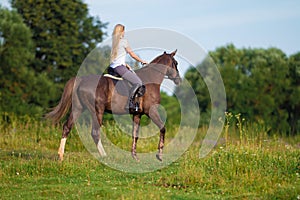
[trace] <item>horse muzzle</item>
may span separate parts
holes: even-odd
[[[180,85],[182,81],[182,79],[178,76],[174,77],[176,78],[171,78],[171,79],[175,84],[176,85]]]

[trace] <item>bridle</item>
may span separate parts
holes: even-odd
[[[176,77],[169,77],[168,75],[164,77],[166,78],[164,79],[169,79],[173,81],[178,80],[176,79],[181,79],[179,75],[179,72],[177,68],[178,63],[172,56],[172,67],[170,69],[169,68],[167,72],[170,70],[176,70]]]

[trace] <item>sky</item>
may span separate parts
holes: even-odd
[[[119,0],[107,0],[103,1],[95,0],[84,0],[88,5],[91,16],[98,16],[102,22],[108,22],[107,31],[109,37],[111,35],[114,25],[118,23],[122,23],[126,26],[126,30],[133,30],[148,27],[161,28],[176,31],[188,37],[209,51],[213,51],[218,47],[232,43],[238,48],[263,48],[276,47],[284,51],[287,55],[291,55],[300,51],[300,0],[253,0],[249,1],[237,0],[186,0],[182,1],[168,0],[133,0],[129,1]]]
[[[175,31],[186,36],[208,51],[212,51],[219,47],[232,43],[238,48],[263,48],[276,47],[284,51],[287,55],[291,55],[300,51],[300,0],[253,0],[249,1],[241,0],[172,0],[132,0],[128,1],[120,0],[82,0],[88,5],[89,11],[92,16],[98,16],[101,21],[109,23],[106,30],[108,38],[111,35],[114,25],[118,23],[122,23],[126,26],[126,30],[134,30],[144,28],[160,28]],[[9,0],[0,0],[0,3],[5,6],[9,6]]]

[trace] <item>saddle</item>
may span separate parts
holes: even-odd
[[[102,76],[107,77],[112,79],[115,86],[115,89],[118,94],[129,97],[132,93],[133,86],[132,83],[123,78],[112,69],[113,68],[108,67],[108,74],[105,74]],[[129,110],[130,113],[135,113],[139,111],[141,111],[141,107],[142,101],[141,103],[141,98],[138,98],[143,96],[145,92],[145,87],[146,86],[142,85],[135,91],[134,98],[134,102],[136,108],[138,108],[134,110],[130,109]]]
[[[107,70],[108,74],[104,74],[105,77],[109,77],[115,80],[123,80],[123,78],[110,67],[109,66]]]
[[[130,89],[132,86],[130,82],[126,80],[125,80],[118,74],[114,72],[114,70],[109,67],[108,70],[108,74],[104,74],[104,77],[107,77],[112,79],[116,89],[117,93],[123,96],[127,96],[127,98],[130,94]]]

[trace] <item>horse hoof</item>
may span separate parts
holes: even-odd
[[[156,158],[160,161],[162,162],[162,155],[160,154],[156,154]]]
[[[62,161],[63,161],[63,155],[59,153],[58,154],[59,159],[57,160]]]
[[[140,161],[138,157],[135,153],[132,153],[132,155],[133,159],[135,159],[138,163]]]

